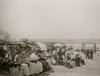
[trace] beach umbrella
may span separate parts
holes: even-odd
[[[31,46],[32,45],[41,50],[42,51],[47,51],[47,49],[46,45],[40,42],[31,42]]]

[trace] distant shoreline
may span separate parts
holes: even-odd
[[[56,42],[69,43],[74,43],[72,44],[77,43],[82,43],[86,42],[95,43],[100,43],[100,39],[31,39],[31,40],[35,41],[46,42],[44,43],[52,42]]]

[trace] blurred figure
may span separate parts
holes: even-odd
[[[80,67],[81,59],[80,60],[80,55],[78,54],[76,54],[75,61],[77,67]]]
[[[89,57],[89,49],[87,49],[86,52],[86,59],[90,58]]]
[[[91,59],[93,59],[93,50],[91,48]]]

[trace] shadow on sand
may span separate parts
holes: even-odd
[[[47,71],[37,75],[32,75],[35,76],[48,76],[52,73],[54,73],[54,70],[49,70]]]

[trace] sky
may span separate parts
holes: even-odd
[[[0,28],[1,28],[9,33],[12,39],[19,39],[23,38],[36,39],[99,39],[100,37],[100,0],[0,0]]]

